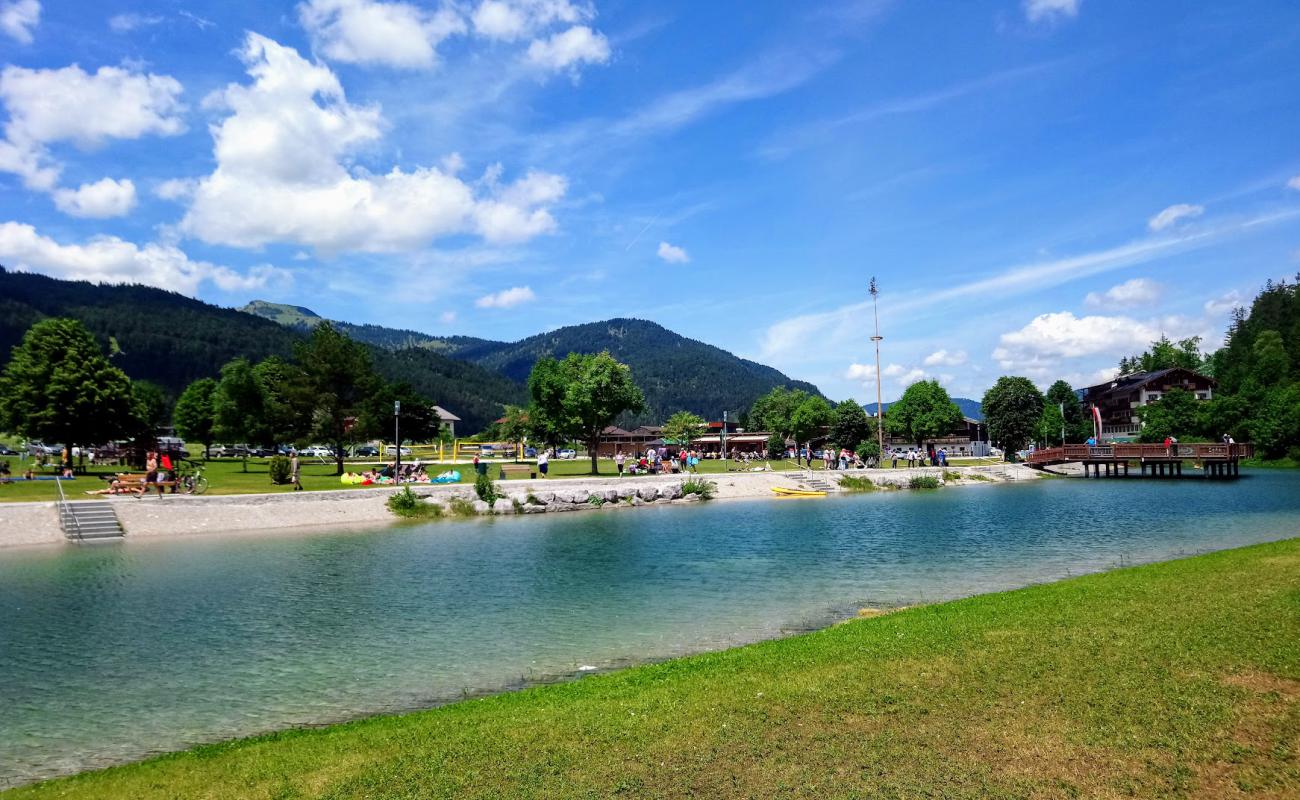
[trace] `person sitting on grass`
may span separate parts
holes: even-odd
[[[11,472],[9,463],[6,459],[5,461],[0,461],[0,484],[6,484],[11,482]]]

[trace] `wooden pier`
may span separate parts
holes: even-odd
[[[1074,444],[1034,451],[1025,462],[1028,466],[1039,467],[1069,463],[1082,463],[1085,477],[1129,477],[1131,465],[1137,464],[1137,477],[1167,478],[1183,476],[1183,463],[1190,461],[1200,464],[1204,478],[1223,479],[1239,477],[1240,460],[1253,456],[1253,445],[1247,444],[1200,443],[1177,444],[1167,448],[1162,444],[1117,443],[1105,445]]]

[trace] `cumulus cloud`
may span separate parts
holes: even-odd
[[[658,246],[657,253],[658,257],[664,261],[670,263],[686,263],[690,260],[689,255],[685,249],[681,247],[673,245],[665,241],[661,241]]]
[[[451,310],[442,312],[439,316],[439,321],[443,324],[451,324],[455,322],[457,318],[457,312]]]
[[[961,350],[953,351],[949,351],[945,349],[940,349],[926,357],[923,362],[925,366],[959,366],[967,362],[968,357],[966,352]]]
[[[52,196],[58,209],[71,216],[87,218],[106,218],[122,216],[130,212],[136,204],[136,193],[134,184],[130,179],[118,180],[105,178],[97,182],[84,184],[76,189],[57,189]]]
[[[117,33],[127,33],[141,28],[159,24],[165,19],[161,16],[151,15],[144,15],[136,13],[123,13],[111,17],[108,23],[111,30]]]
[[[1178,204],[1167,207],[1148,220],[1148,228],[1153,231],[1159,231],[1169,228],[1181,220],[1199,217],[1204,211],[1203,206],[1188,204]]]
[[[1298,175],[1293,177],[1287,182],[1287,186],[1291,189],[1300,190],[1300,175]]]
[[[527,49],[527,59],[532,64],[546,70],[559,71],[571,68],[583,63],[591,63],[602,64],[608,62],[610,55],[610,46],[605,36],[586,26],[575,26],[546,38],[534,40]]]
[[[96,237],[83,244],[63,244],[40,234],[30,225],[13,222],[0,223],[0,261],[15,269],[40,272],[64,279],[109,283],[141,283],[193,295],[201,283],[209,282],[225,291],[239,291],[259,288],[271,282],[288,281],[287,273],[268,265],[256,267],[243,274],[226,267],[189,259],[185,253],[174,246],[156,243],[140,246],[113,236]]]
[[[475,305],[480,308],[509,308],[537,299],[531,287],[524,286],[522,287],[514,287],[480,297],[475,301]]]
[[[855,363],[851,363],[844,374],[845,380],[861,380],[865,381],[874,380],[875,374],[874,367],[870,365]]]
[[[1163,292],[1163,287],[1157,282],[1144,278],[1136,278],[1111,287],[1103,293],[1091,292],[1087,294],[1084,301],[1091,308],[1118,308],[1139,306],[1157,301]]]
[[[554,24],[572,24],[587,20],[595,16],[590,6],[572,3],[567,0],[482,0],[470,16],[476,34],[485,38],[506,41],[514,41],[531,36]]]
[[[20,175],[29,188],[50,192],[57,183],[60,167],[49,154],[48,145],[66,141],[84,149],[96,147],[111,139],[135,139],[147,135],[171,136],[183,132],[181,84],[170,76],[138,73],[120,67],[103,67],[91,74],[74,65],[59,69],[32,69],[8,66],[0,74],[0,98],[9,114],[0,146],[0,170]]]
[[[309,34],[316,49],[330,59],[349,63],[374,64],[410,69],[429,68],[437,61],[436,46],[449,37],[466,31],[465,21],[448,6],[432,11],[404,2],[378,2],[374,0],[308,0],[298,6],[299,20]]]
[[[1143,350],[1162,335],[1178,338],[1208,334],[1206,320],[1174,317],[1145,320],[1116,315],[1093,315],[1078,317],[1068,311],[1040,314],[1021,329],[1002,334],[992,356],[1003,369],[1019,370],[1031,375],[1039,375],[1054,371],[1060,374],[1062,360],[1101,355],[1116,357]]]
[[[408,172],[396,167],[381,175],[344,166],[352,150],[380,139],[383,123],[379,107],[350,105],[335,74],[326,66],[305,60],[293,49],[250,32],[240,53],[253,80],[249,85],[231,84],[205,102],[230,114],[212,127],[217,169],[200,180],[180,229],[207,242],[240,247],[258,247],[273,242],[293,243],[327,251],[398,252],[424,247],[436,237],[474,233],[493,243],[519,242],[552,231],[556,225],[548,207],[562,197],[568,185],[562,176],[533,171],[512,183],[502,183],[496,164],[474,186],[437,167],[420,167]]]
[[[1077,17],[1081,0],[1023,0],[1023,10],[1029,22],[1050,22]]]
[[[36,0],[0,0],[0,31],[22,44],[30,44],[33,40],[33,30],[39,23],[41,4]]]
[[[1211,299],[1204,304],[1204,310],[1207,315],[1218,317],[1226,314],[1230,312],[1235,308],[1244,306],[1244,301],[1240,292],[1236,290],[1232,290],[1219,297]]]

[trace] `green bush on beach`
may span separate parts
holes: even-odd
[[[410,518],[434,518],[442,516],[443,510],[439,505],[425,501],[418,495],[413,492],[409,486],[405,486],[402,490],[393,494],[385,501],[389,510],[399,517]]]
[[[839,477],[839,485],[842,490],[850,492],[870,492],[878,490],[878,487],[870,478],[847,475]]]
[[[696,477],[692,477],[683,482],[681,488],[683,496],[692,495],[698,495],[701,500],[709,500],[714,497],[717,489],[717,483]]]
[[[281,455],[278,455],[271,458],[268,463],[268,471],[271,482],[276,485],[284,485],[289,483],[291,479],[291,463],[289,458]]]
[[[940,487],[940,481],[938,477],[931,475],[917,475],[911,477],[908,482],[909,489],[936,489]]]
[[[5,798],[329,798],[694,796],[1073,797],[1124,796],[1295,796],[1300,779],[1294,744],[1300,731],[1300,538],[888,613],[803,635],[395,716],[384,716],[318,729],[299,729],[215,745],[11,791]]]

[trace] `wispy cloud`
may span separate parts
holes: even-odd
[[[758,154],[764,158],[775,159],[786,157],[797,151],[810,148],[834,136],[844,128],[894,116],[924,112],[963,98],[983,93],[1033,77],[1040,76],[1071,62],[1074,59],[1057,59],[1049,61],[997,72],[935,90],[907,97],[898,97],[865,107],[847,115],[808,123],[778,134],[759,148]]]

